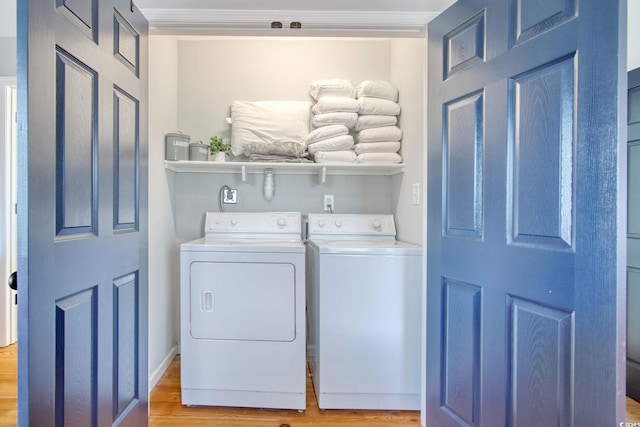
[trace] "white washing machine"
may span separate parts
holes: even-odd
[[[301,213],[229,213],[207,212],[205,222],[205,237],[181,245],[181,374],[182,404],[199,405],[274,408],[305,410],[306,404],[305,309],[305,249],[301,237]]]
[[[308,357],[319,407],[323,409],[361,409],[420,410],[421,364],[421,302],[422,296],[421,273],[422,252],[420,246],[397,241],[393,215],[310,214],[308,218],[307,268],[308,318]]]

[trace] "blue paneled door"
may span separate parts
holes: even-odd
[[[640,305],[640,67],[628,73],[628,125],[627,129],[628,165],[628,206],[627,229],[627,245],[628,249],[627,266],[627,384],[626,390],[628,395],[635,399],[640,401],[640,313],[638,309]]]
[[[624,297],[626,168],[625,115],[626,107],[625,50],[618,42],[626,37],[626,23],[618,21],[626,9],[626,1],[461,0],[429,24],[428,117],[428,189],[426,411],[427,426],[612,426],[624,420]]]
[[[147,23],[130,0],[28,0],[18,2],[19,218],[19,281],[18,425],[23,426],[147,426],[148,391],[147,342],[147,51]]]

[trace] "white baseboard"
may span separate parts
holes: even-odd
[[[149,376],[149,393],[153,390],[169,366],[176,356],[178,352],[178,345],[174,345],[170,350],[158,368],[153,371]]]

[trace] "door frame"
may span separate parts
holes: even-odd
[[[16,105],[14,98],[12,102],[11,92],[15,95],[17,91],[15,77],[0,77],[0,164],[2,168],[0,192],[0,341],[0,348],[16,342],[17,338],[17,306],[15,302],[15,291],[10,290],[7,284],[7,279],[11,273],[17,269],[17,235],[15,215],[10,214],[15,201],[16,135],[15,111]],[[10,120],[13,114],[15,120]]]

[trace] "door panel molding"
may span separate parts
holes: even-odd
[[[513,123],[508,142],[507,209],[509,243],[530,245],[568,250],[573,249],[574,223],[573,217],[574,193],[575,136],[574,132],[575,104],[575,56],[571,55],[535,68],[509,79],[509,122]]]
[[[97,214],[98,210],[96,165],[98,150],[97,127],[98,77],[95,71],[60,48],[56,48],[56,139],[57,143],[56,154],[56,236],[59,238],[97,235]]]
[[[55,329],[56,343],[56,406],[55,413],[56,425],[97,425],[97,384],[95,380],[97,368],[97,344],[98,340],[97,319],[97,289],[93,287],[84,291],[59,299],[56,304],[56,325]]]
[[[483,227],[483,157],[484,135],[484,100],[482,91],[477,91],[471,94],[444,104],[444,125],[445,131],[443,169],[445,187],[443,191],[443,202],[444,233],[448,236],[462,236],[481,239]]]
[[[574,336],[575,321],[574,313],[508,295],[507,304],[510,315],[510,352],[509,361],[510,425],[528,425],[534,420],[536,425],[573,425],[573,394]]]
[[[443,278],[444,305],[443,310],[443,329],[442,334],[444,338],[442,360],[442,376],[441,405],[456,419],[469,426],[478,425],[480,418],[480,386],[481,382],[480,369],[482,316],[482,288],[476,285]]]

